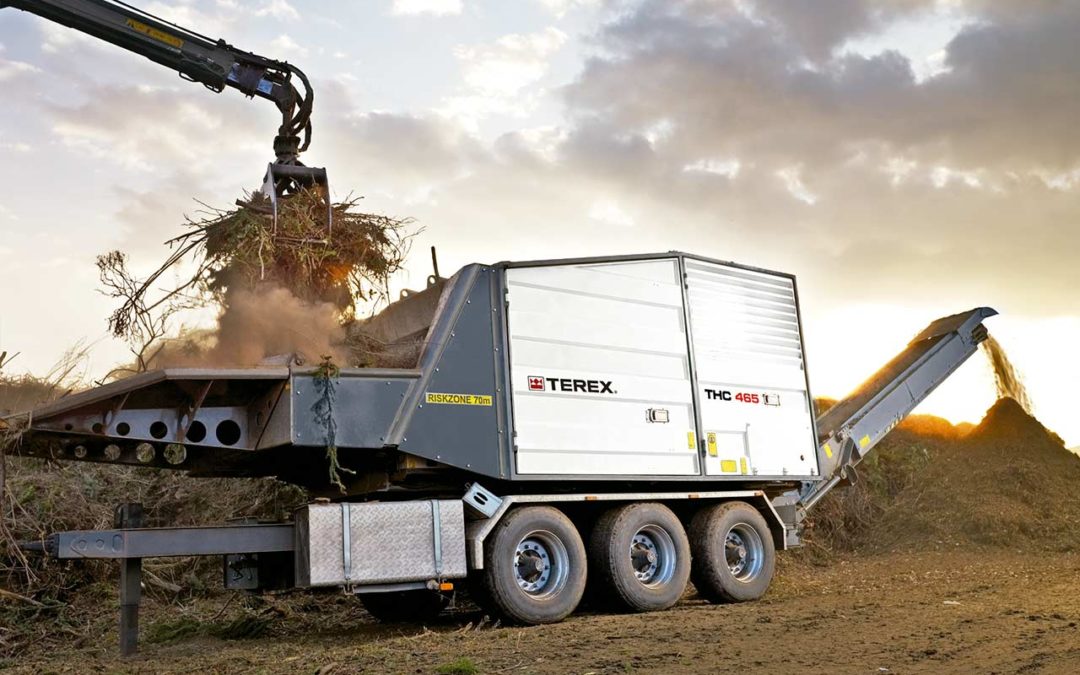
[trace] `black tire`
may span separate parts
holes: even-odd
[[[576,609],[586,586],[587,566],[584,546],[575,525],[561,512],[548,506],[518,507],[507,514],[485,541],[484,567],[481,582],[483,588],[482,597],[490,603],[492,609],[504,619],[521,624],[541,624],[559,622]]]
[[[385,623],[429,621],[436,618],[449,604],[449,597],[430,590],[411,590],[380,593],[363,593],[358,596],[366,611],[379,621]]]
[[[691,551],[685,530],[676,515],[664,505],[655,503],[637,503],[610,509],[599,518],[590,538],[589,559],[594,573],[593,582],[601,585],[606,594],[619,608],[635,612],[646,612],[666,609],[677,603],[685,591],[691,568]]]
[[[763,596],[768,589],[775,571],[775,548],[771,531],[763,516],[753,507],[745,502],[733,501],[703,508],[692,519],[689,535],[693,557],[692,580],[700,595],[711,602],[742,602],[755,600]]]

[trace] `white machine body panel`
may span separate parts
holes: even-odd
[[[675,258],[622,262],[511,268],[506,271],[511,375],[517,470],[518,474],[579,475],[642,475],[699,476],[700,458],[696,440],[685,315],[678,263]]]
[[[685,262],[690,322],[695,356],[702,432],[705,436],[705,466],[707,475],[816,476],[818,472],[811,401],[807,385],[794,281],[789,277],[687,258]]]
[[[629,476],[705,476],[746,480],[747,476],[809,478],[818,474],[812,411],[805,372],[794,283],[791,277],[684,257],[685,279],[678,257],[509,267],[506,271],[510,372],[516,472],[520,475]],[[694,404],[694,378],[696,372],[698,410]]]

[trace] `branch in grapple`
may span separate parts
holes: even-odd
[[[183,272],[179,282],[163,293],[172,297],[195,294],[210,298],[227,310],[232,292],[252,291],[266,284],[286,288],[305,303],[332,303],[346,320],[355,314],[355,301],[379,299],[386,293],[386,279],[401,268],[409,249],[410,239],[419,231],[411,227],[412,220],[358,212],[359,197],[332,204],[334,226],[328,237],[325,228],[325,203],[323,195],[313,190],[299,192],[279,202],[276,228],[271,220],[269,200],[260,193],[249,194],[234,210],[211,210],[204,219],[187,221],[192,230],[168,242],[174,253],[138,287],[110,319],[110,328],[117,336],[125,336],[141,307],[156,307],[156,303],[145,300],[147,295],[161,292],[161,282],[167,277],[166,272]],[[193,264],[194,272],[185,271]]]

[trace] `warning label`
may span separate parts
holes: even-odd
[[[426,395],[426,402],[430,404],[466,405],[485,406],[493,406],[493,399],[491,395],[440,393],[428,392]]]
[[[177,49],[181,49],[184,43],[182,39],[159,30],[133,19],[127,19],[126,24],[129,28],[154,40],[168,45]]]

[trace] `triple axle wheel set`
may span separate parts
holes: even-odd
[[[507,513],[484,543],[484,565],[470,581],[471,595],[483,608],[504,619],[519,624],[557,623],[575,611],[586,593],[586,580],[600,604],[619,611],[642,612],[664,610],[679,602],[691,580],[701,597],[711,602],[742,602],[760,598],[768,588],[775,570],[775,547],[769,526],[758,510],[744,501],[730,501],[702,507],[683,520],[665,504],[653,502],[627,504],[608,509],[595,518],[571,518],[557,508],[539,505],[517,507]],[[381,621],[414,621],[432,618],[446,607],[449,599],[426,590],[360,595],[366,609]]]

